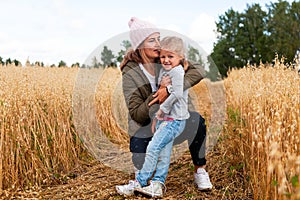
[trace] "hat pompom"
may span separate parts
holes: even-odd
[[[128,23],[128,25],[131,29],[132,24],[136,19],[136,17],[132,17]]]

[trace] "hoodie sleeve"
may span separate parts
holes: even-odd
[[[181,98],[183,98],[183,91],[184,75],[184,71],[181,65],[177,67],[173,68],[170,74],[172,82],[172,87],[173,89],[168,98],[160,105],[160,109],[166,114],[169,114],[172,108],[173,104]]]

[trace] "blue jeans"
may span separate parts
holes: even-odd
[[[160,183],[165,183],[168,172],[174,139],[182,133],[185,127],[186,120],[174,120],[172,121],[158,121],[156,127],[156,131],[152,138],[147,147],[145,161],[142,168],[138,173],[136,178],[143,187],[148,185],[148,181],[151,177],[155,171],[154,176],[152,180],[162,182]]]

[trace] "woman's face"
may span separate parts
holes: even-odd
[[[142,47],[143,48],[145,53],[149,59],[154,60],[154,59],[159,57],[160,45],[160,33],[154,33],[149,36],[149,37],[144,40]]]

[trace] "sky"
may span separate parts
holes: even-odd
[[[214,42],[216,42],[215,23],[219,17],[231,8],[236,11],[242,12],[247,8],[247,4],[259,3],[265,10],[265,5],[278,1],[272,0],[234,0],[228,1],[222,0],[185,0],[181,1],[177,0],[168,1],[154,0],[149,1],[135,0],[118,1],[114,0],[87,0],[83,1],[77,0],[0,0],[0,56],[5,60],[8,58],[19,60],[23,65],[28,58],[31,63],[38,61],[42,62],[46,65],[57,64],[62,60],[69,65],[77,62],[83,63],[95,49],[106,41],[110,40],[118,35],[129,31],[128,22],[131,17],[136,17],[153,23],[159,28],[165,29],[177,32],[186,36],[195,42],[209,54],[212,51]]]

